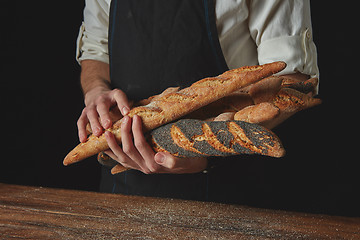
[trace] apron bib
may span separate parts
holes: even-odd
[[[141,100],[160,93],[167,88],[177,86],[186,87],[199,80],[206,77],[219,75],[228,69],[219,43],[215,19],[214,0],[112,0],[110,10],[109,41],[110,71],[111,83],[114,88],[118,88],[125,92],[130,100]],[[131,170],[112,177],[107,169],[103,170],[101,187],[102,191],[136,195],[179,198],[186,199],[207,200],[207,174],[200,173],[196,174],[159,174],[147,175],[135,170]]]

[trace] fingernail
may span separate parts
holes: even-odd
[[[165,160],[165,155],[162,153],[157,153],[155,156],[155,160],[154,158],[155,162],[157,162],[159,164],[163,164]]]
[[[87,137],[85,135],[81,135],[80,138],[80,142],[82,142],[82,143],[86,141]]]
[[[122,113],[124,116],[128,114],[130,110],[129,108],[125,106],[125,107],[122,108]]]
[[[128,122],[129,118],[128,116],[124,116],[122,120],[122,124],[126,124]]]
[[[97,128],[96,127],[94,131],[95,135],[99,135],[101,133],[101,129],[102,128],[98,127]]]
[[[103,125],[105,128],[109,128],[111,124],[111,121],[108,119],[104,121],[103,124]]]

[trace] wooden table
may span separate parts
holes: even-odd
[[[68,190],[0,184],[0,239],[135,239],[228,239],[360,239],[360,218],[352,218],[289,212],[252,208],[243,206],[180,200],[151,198]]]

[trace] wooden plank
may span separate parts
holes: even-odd
[[[252,208],[243,206],[170,199],[151,198],[98,193],[58,189],[0,184],[0,239],[95,239],[177,239],[181,238],[200,239],[208,238],[215,239],[359,239],[360,233],[360,218],[351,218],[280,211]]]

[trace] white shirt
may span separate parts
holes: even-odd
[[[216,0],[216,20],[219,40],[226,61],[230,69],[236,68],[247,65],[254,65],[267,63],[280,60],[287,62],[287,68],[280,73],[287,74],[296,72],[300,72],[314,77],[319,75],[317,64],[317,54],[315,45],[312,39],[312,31],[309,0]],[[81,26],[77,42],[77,49],[76,58],[79,63],[85,59],[91,59],[109,63],[108,46],[108,32],[110,0],[86,0],[86,5],[84,11],[84,20]]]

